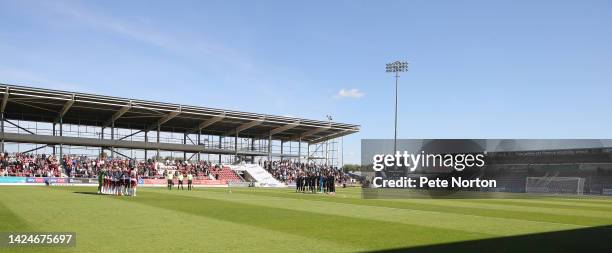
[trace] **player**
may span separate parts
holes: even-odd
[[[122,171],[121,175],[122,183],[121,195],[125,195],[126,196],[130,194],[128,193],[131,187],[130,177],[129,172],[126,167]]]
[[[137,171],[136,169],[132,169],[131,174],[130,172],[131,176],[130,179],[131,183],[130,192],[130,196],[136,196],[137,181],[138,181],[137,175]]]
[[[304,173],[306,172],[300,172],[300,178],[299,176],[300,184],[300,192],[302,192],[303,194],[305,185],[304,177]]]
[[[334,195],[335,195],[335,178],[333,174],[330,174],[329,179],[328,177],[329,187],[329,191],[328,189],[329,194]]]
[[[120,179],[121,175],[119,175],[119,171],[117,168],[113,168],[113,174],[111,177],[111,182],[112,180],[111,187],[112,188],[111,193],[113,195],[119,195],[119,187],[121,183],[119,181],[119,177]]]
[[[117,183],[116,176],[116,168],[112,167],[110,171],[110,186],[109,193],[110,195],[114,195],[116,194],[115,190],[116,190]]]
[[[112,194],[113,186],[113,174],[112,168],[109,168],[107,171],[107,194]]]
[[[308,179],[312,182],[310,182],[310,187],[311,193],[316,193],[316,176],[313,172]]]
[[[321,189],[322,189],[321,180],[320,182],[321,172],[317,172],[314,176],[315,186],[316,186],[315,188],[315,192],[318,192],[320,188]]]
[[[183,181],[184,177],[182,172],[178,171],[178,177],[177,175],[178,182],[177,189],[179,189],[184,190],[183,183]]]
[[[301,175],[298,171],[298,175],[295,180],[295,192],[299,192],[302,187],[302,173]]]
[[[168,184],[167,188],[169,189],[167,190],[172,190],[173,180],[173,173],[172,173],[169,171],[167,171],[167,176],[166,176]]]
[[[193,186],[192,187],[193,179],[193,175],[191,171],[189,171],[187,175],[188,183],[188,191],[191,191]]]
[[[103,189],[105,174],[103,170],[101,168],[98,172],[98,184],[99,182],[98,190],[98,194],[102,194],[103,193]]]
[[[106,169],[104,169],[104,181],[103,190],[103,194],[109,194],[110,180],[109,171]]]
[[[309,174],[307,173],[305,173],[304,178],[304,192],[308,191],[310,189],[310,185]]]
[[[320,176],[317,176],[316,180],[319,181],[320,181],[320,189],[317,189],[317,191],[319,191],[322,193],[326,193],[327,191],[327,172],[322,172],[324,171],[320,172]]]
[[[117,167],[114,174],[115,186],[115,195],[119,196],[121,192],[122,182],[123,182],[122,177],[122,173],[120,169],[118,168]]]

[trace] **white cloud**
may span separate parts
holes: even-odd
[[[365,93],[362,92],[357,89],[344,89],[344,88],[340,90],[336,96],[336,98],[354,98],[356,99],[365,96]]]

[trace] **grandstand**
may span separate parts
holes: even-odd
[[[251,162],[290,159],[296,161],[338,166],[340,150],[336,139],[359,131],[359,126],[329,121],[322,121],[186,105],[98,95],[4,84],[0,84],[1,113],[0,128],[0,153],[21,154],[17,163],[27,160],[44,160],[52,176],[58,176],[57,161],[50,161],[48,157],[63,158],[69,153],[71,160],[77,160],[86,167],[85,158],[93,160],[101,156],[108,157],[112,160],[139,161],[146,171],[160,166],[152,162],[180,160],[172,169],[179,169],[194,165],[199,168],[202,161],[213,162],[220,166],[218,171],[203,176],[229,181],[238,181],[242,178],[233,170],[220,164],[236,164],[240,162]]]
[[[0,84],[1,112],[1,152],[6,150],[5,143],[34,144],[31,150],[19,151],[24,154],[46,148],[52,154],[63,154],[65,148],[74,146],[94,148],[100,152],[107,150],[114,155],[130,158],[152,158],[151,151],[157,155],[162,151],[182,152],[184,160],[200,160],[203,155],[218,155],[219,162],[243,160],[258,157],[277,158],[292,157],[299,160],[321,160],[325,163],[331,163],[331,154],[320,153],[330,148],[319,146],[334,139],[359,131],[359,125],[347,124],[227,110],[80,93],[64,91]],[[125,154],[121,152],[126,150],[135,155]],[[130,152],[137,149],[142,152]]]

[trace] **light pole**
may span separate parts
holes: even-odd
[[[399,73],[402,72],[407,72],[408,70],[408,64],[409,63],[405,62],[396,61],[391,63],[386,64],[386,72],[389,73],[395,73],[395,117],[394,138],[394,150],[393,154],[394,156],[397,152],[397,116],[398,94],[398,81],[400,76]]]
[[[326,140],[325,143],[325,154],[326,160],[325,165],[328,166],[329,166],[329,140]],[[331,115],[326,115],[327,120],[328,118],[329,126],[330,126],[333,119]]]

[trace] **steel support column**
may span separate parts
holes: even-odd
[[[157,124],[157,143],[161,142],[160,141],[160,124]],[[160,156],[160,151],[161,150],[157,149],[156,160],[158,160],[159,161],[161,157]]]
[[[5,148],[4,131],[5,131],[4,124],[5,113],[3,112],[1,112],[1,123],[0,121],[1,127],[0,125],[2,137],[0,149],[0,152],[3,153],[5,152]]]
[[[149,160],[148,159],[148,151],[146,148],[144,151],[145,161]],[[145,131],[145,143],[148,142],[148,131]]]
[[[306,160],[307,158],[307,163],[311,162],[310,161],[310,155],[311,157],[310,152],[310,143],[308,143],[307,148],[307,155]]]
[[[328,165],[329,163],[329,141],[326,141],[325,144],[325,165]]]
[[[5,90],[5,93],[2,100],[2,104],[0,109],[1,119],[1,129],[2,137],[1,144],[0,148],[2,153],[6,152],[5,151],[5,140],[4,133],[5,127],[4,129],[5,114],[5,110],[8,103],[10,88],[7,87]]]
[[[116,122],[112,121],[111,124],[111,140],[114,140],[115,134],[115,127],[114,123]],[[114,147],[110,147],[111,155],[111,159],[115,158],[114,157],[115,152]]]
[[[234,162],[237,162],[238,160],[238,133],[237,131],[235,135],[234,146],[234,154],[235,152],[234,158]]]
[[[298,162],[301,162],[301,144],[302,140],[300,138],[298,141]]]
[[[187,133],[185,133],[184,136],[183,140],[183,144],[186,145],[187,137]],[[186,158],[187,154],[184,150],[183,154],[184,152],[183,157],[183,161],[184,161],[188,160]]]
[[[106,126],[102,126],[101,128],[100,139],[104,139],[105,133],[104,135],[105,127]],[[103,152],[104,153],[105,148],[100,148],[100,154],[101,156]],[[55,133],[55,129],[54,127],[54,131]],[[54,153],[55,156],[55,151]],[[55,148],[53,149],[55,150]]]
[[[54,122],[52,125],[53,136],[56,136],[56,125]],[[56,145],[53,145],[52,150],[52,154],[55,158],[56,154]]]
[[[201,140],[201,130],[202,129],[198,130],[197,141],[197,142],[198,147],[201,143],[200,138]],[[197,161],[199,162],[201,161],[200,152],[201,151],[198,151],[197,156]]]
[[[255,151],[255,139],[253,138],[251,138],[251,151]],[[255,163],[255,157],[253,154],[251,157],[251,162],[254,163]]]
[[[99,151],[98,157],[102,157],[103,151],[104,153],[104,149],[105,148],[101,147],[100,146]],[[100,133],[100,139],[103,139],[103,133],[104,129],[102,126]]]
[[[64,162],[63,157],[63,143],[60,142],[59,152],[59,156],[60,166],[61,167],[64,172],[65,170],[65,168],[63,166]],[[63,135],[63,117],[60,117],[59,122],[59,134],[61,138]]]
[[[222,149],[222,136],[219,136],[219,149]],[[222,161],[221,162],[222,158],[220,153],[218,156],[218,161],[220,165]]]
[[[283,160],[284,148],[284,141],[281,140],[280,154],[280,158],[281,162]]]
[[[272,136],[273,135],[269,134],[268,139],[268,161],[270,162],[272,159],[272,152],[271,148],[272,142]]]
[[[59,136],[62,137],[63,135],[63,118],[60,118],[59,123]],[[60,159],[62,159],[63,155],[63,145],[64,144],[60,143],[60,147],[59,154]]]

